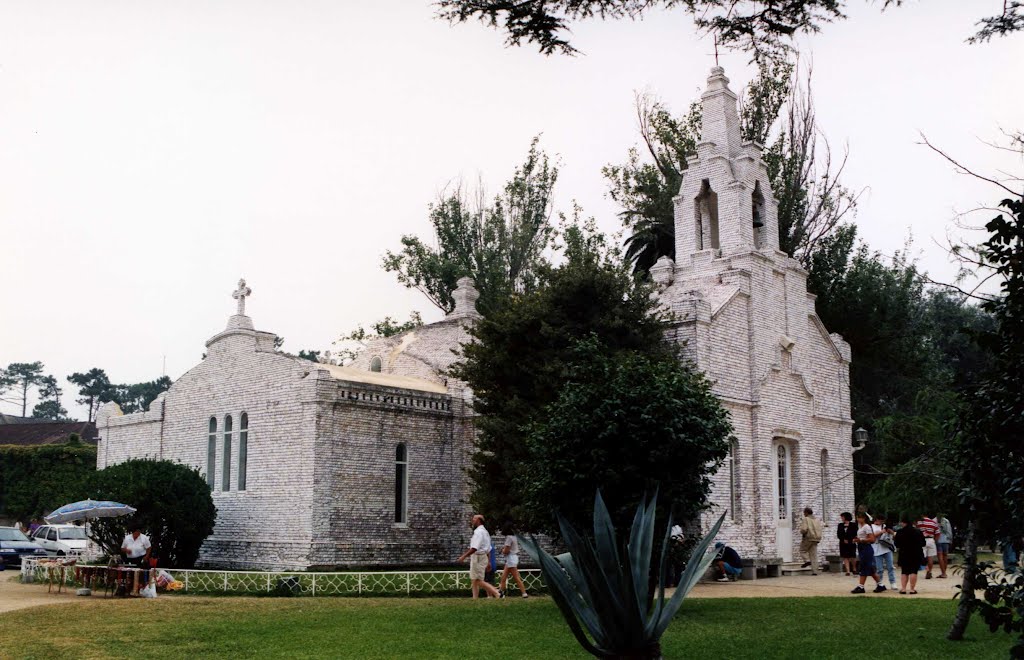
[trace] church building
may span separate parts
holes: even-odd
[[[447,374],[478,315],[472,281],[463,277],[455,293],[456,308],[441,321],[373,341],[347,367],[313,362],[275,350],[275,334],[257,330],[244,308],[251,291],[242,280],[234,294],[238,307],[225,329],[207,340],[207,355],[142,412],[124,416],[115,403],[105,404],[97,415],[99,469],[137,456],[172,460],[196,467],[205,475],[218,511],[214,534],[202,545],[201,565],[275,569],[451,563],[466,545],[469,513],[467,472],[474,439],[472,392]],[[808,505],[829,529],[841,511],[853,509],[853,492],[848,343],[823,327],[806,287],[807,271],[779,249],[777,213],[760,145],[742,141],[736,99],[721,68],[714,67],[703,97],[702,138],[688,164],[675,205],[676,261],[663,257],[652,270],[661,303],[673,314],[668,336],[709,379],[731,418],[736,437],[727,460],[714,479],[711,508],[702,521],[704,528],[726,511],[721,537],[747,557],[795,559],[801,510]],[[837,552],[836,540],[826,532],[821,551]]]
[[[705,529],[724,511],[728,513],[721,535],[743,555],[794,560],[799,552],[799,521],[806,506],[830,528],[841,512],[854,510],[849,379],[851,348],[838,334],[830,334],[815,313],[814,296],[807,291],[807,271],[779,248],[777,210],[760,144],[742,141],[736,98],[721,67],[714,67],[702,98],[702,132],[696,154],[689,158],[675,205],[675,262],[665,256],[651,269],[662,302],[676,319],[670,337],[712,382],[714,391],[729,412],[736,438],[725,466],[716,474],[711,510],[704,519]],[[836,535],[825,532],[820,551],[838,553]]]

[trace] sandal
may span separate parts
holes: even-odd
[[[919,593],[915,590],[913,590],[909,592],[909,594],[914,595],[918,594]]]
[[[901,595],[905,595],[908,593],[905,591],[899,591],[898,593]]]
[[[943,579],[947,578],[947,576],[946,574],[942,574],[937,577]]]

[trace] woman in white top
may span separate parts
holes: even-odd
[[[501,552],[505,557],[505,565],[501,575],[499,589],[501,593],[505,592],[508,578],[510,574],[514,577],[523,598],[529,598],[518,569],[519,557],[519,547],[515,532],[511,525],[505,525],[506,537]]]
[[[861,594],[865,593],[864,587],[867,577],[872,577],[876,583],[875,593],[886,591],[885,587],[880,583],[880,579],[875,568],[875,559],[873,545],[881,531],[881,527],[876,531],[865,513],[857,513],[857,519],[858,531],[856,540],[858,551],[859,583],[850,593]]]

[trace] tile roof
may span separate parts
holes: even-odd
[[[21,417],[17,422],[12,423],[0,419],[0,445],[20,445],[24,446],[50,444],[57,444],[66,442],[72,433],[78,433],[83,443],[93,444],[97,443],[97,431],[94,423],[77,421],[59,422],[44,420],[20,421]]]

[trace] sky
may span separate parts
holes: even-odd
[[[0,11],[0,365],[38,360],[61,381],[74,372],[101,366],[114,382],[129,383],[182,374],[200,360],[206,340],[221,330],[236,307],[231,293],[242,276],[254,291],[246,309],[258,328],[285,337],[284,350],[323,349],[354,326],[419,310],[429,322],[442,316],[419,292],[404,289],[379,263],[405,233],[430,238],[426,206],[455,181],[482,182],[493,194],[510,176],[534,137],[561,162],[555,208],[568,211],[575,200],[607,232],[622,228],[600,169],[623,160],[637,140],[634,92],[649,91],[680,112],[699,96],[713,62],[713,45],[681,10],[651,12],[641,21],[585,22],[573,27],[579,57],[541,56],[533,47],[505,48],[502,34],[478,24],[447,25],[427,0],[321,1],[50,2],[5,0]],[[1004,129],[1024,128],[1024,87],[1017,84],[1024,51],[1022,34],[978,46],[964,43],[979,18],[999,12],[998,1],[923,0],[881,13],[877,3],[850,0],[847,19],[799,41],[802,60],[813,64],[813,87],[819,125],[835,151],[850,153],[842,182],[861,193],[856,221],[861,237],[873,248],[890,255],[913,236],[915,256],[935,280],[951,279],[955,271],[942,247],[956,213],[998,201],[997,191],[960,173],[920,143],[921,134],[979,172],[1021,171],[1021,161],[987,146]],[[722,51],[720,61],[738,94],[754,73],[746,55]],[[65,383],[64,406],[84,419],[70,383]],[[17,414],[21,406],[0,402],[0,411]]]

